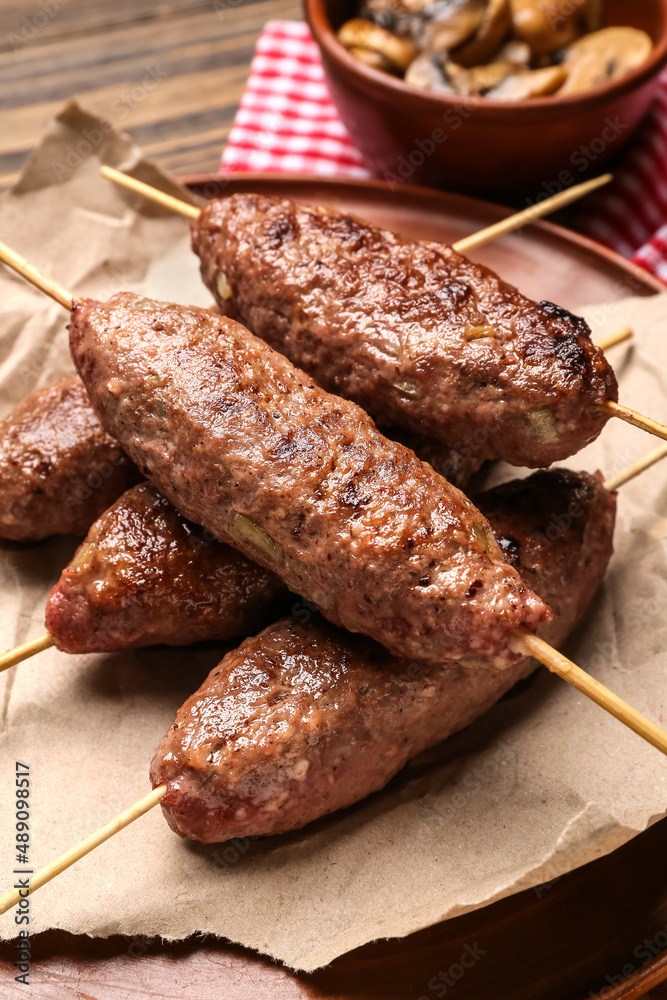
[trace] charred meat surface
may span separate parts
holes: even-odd
[[[491,523],[497,540],[507,559],[517,570],[527,586],[535,590],[552,609],[554,614],[553,621],[540,627],[539,634],[552,645],[559,646],[582,616],[601,580],[613,551],[612,542],[616,511],[616,496],[603,488],[601,476],[556,469],[533,473],[527,480],[515,480],[476,496],[475,501]]]
[[[381,433],[413,450],[420,460],[429,464],[437,472],[459,489],[470,495],[468,487],[472,478],[480,469],[484,463],[473,443],[471,447],[462,445],[457,448],[448,447],[432,438],[396,428],[380,428]]]
[[[56,533],[84,535],[95,519],[126,489],[140,477],[116,441],[103,430],[91,406],[81,380],[75,376],[65,376],[49,387],[38,390],[23,401],[0,422],[0,537],[17,541],[38,541]]]
[[[152,485],[140,484],[128,491],[97,520],[49,596],[46,609],[46,626],[59,649],[72,653],[108,651],[154,644],[187,645],[200,640],[227,639],[253,632],[282,609],[287,590],[277,577],[230,547],[217,542],[200,527],[184,519]]]
[[[103,304],[85,300],[73,309],[70,331],[71,352],[99,418],[144,473],[184,516],[204,526],[218,541],[228,542],[281,577],[288,587],[314,603],[330,621],[378,639],[394,654],[436,660],[483,655],[495,667],[505,667],[517,658],[507,647],[509,632],[519,624],[534,626],[551,618],[550,609],[524,586],[517,572],[505,562],[488,523],[467,498],[403,446],[381,436],[371,419],[357,405],[324,392],[287,360],[236,322],[204,310],[154,302],[123,292]]]
[[[342,632],[317,616],[305,625],[291,618],[278,622],[227,655],[180,711],[159,747],[151,767],[151,783],[168,785],[162,807],[169,823],[179,834],[210,843],[237,837],[276,834],[300,828],[316,818],[352,804],[385,785],[411,757],[471,723],[513,685],[525,666],[522,662],[501,673],[462,663],[433,663],[393,658],[377,643]],[[605,491],[596,477],[559,472],[538,475],[486,493],[486,505],[497,533],[520,571],[531,577],[531,585],[557,610],[555,622],[538,630],[547,639],[561,643],[590,601],[604,575],[611,552],[616,498]],[[559,535],[549,531],[553,514],[561,515]]]
[[[536,467],[549,465],[577,452],[599,434],[607,418],[597,404],[617,397],[616,379],[602,352],[593,344],[585,321],[548,302],[533,302],[482,265],[472,263],[445,244],[410,241],[329,208],[302,207],[289,200],[249,193],[209,201],[192,225],[192,246],[200,258],[203,279],[220,304],[329,390],[359,403],[381,426],[397,426],[435,438],[452,447],[475,445],[480,459],[501,458],[514,465]]]

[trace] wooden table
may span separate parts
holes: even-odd
[[[148,156],[180,175],[216,170],[246,81],[254,44],[265,22],[273,18],[301,18],[300,0],[71,0],[0,0],[0,190],[13,183],[51,116],[72,96],[79,97],[85,106],[109,119],[116,127],[128,130]]]

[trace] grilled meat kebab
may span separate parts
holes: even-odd
[[[202,640],[225,639],[252,633],[283,610],[288,592],[278,577],[229,546],[217,542],[201,528],[181,517],[171,504],[151,485],[143,482],[126,492],[96,521],[49,596],[46,607],[46,626],[58,649],[71,653],[110,651],[154,644],[185,645]]]
[[[279,578],[230,547],[216,541],[201,528],[182,517],[154,486],[144,483],[131,488],[96,521],[51,592],[46,605],[46,626],[58,649],[70,653],[104,652],[155,644],[185,645],[200,640],[223,639],[250,634],[271,617],[275,619],[285,607],[287,592]],[[573,549],[577,539],[585,548],[589,508],[600,490],[597,479],[560,470],[556,473],[537,473],[527,479],[502,485],[478,495],[474,501],[489,520],[501,549],[525,581],[537,579],[537,567],[549,557],[552,589],[557,592],[554,623],[542,627],[542,635],[555,642],[584,611],[577,603],[577,593],[568,591]],[[564,516],[572,519],[565,545],[560,545],[560,520]],[[603,555],[597,554],[596,574]]]
[[[482,655],[491,667],[505,668],[518,658],[508,647],[509,634],[518,625],[533,627],[553,617],[547,605],[527,589],[516,571],[507,564],[486,520],[470,501],[405,447],[382,436],[366,413],[353,403],[327,394],[283,357],[236,322],[201,309],[158,303],[130,293],[119,293],[103,304],[87,299],[74,305],[70,326],[71,353],[99,419],[143,472],[182,514],[280,576],[288,587],[314,603],[330,621],[379,640],[394,654],[434,660]]]
[[[292,617],[278,622],[225,656],[196,693],[182,706],[151,763],[151,784],[168,786],[162,805],[169,824],[179,834],[208,843],[238,837],[276,834],[298,829],[321,816],[354,803],[384,786],[409,759],[472,722],[515,683],[525,666],[520,661],[501,673],[473,663],[433,663],[395,658],[372,640],[343,632],[316,615],[305,624]],[[587,607],[604,575],[611,552],[616,500],[594,476],[559,471],[540,473],[489,492],[484,503],[508,557],[555,611],[554,622],[538,630],[550,642],[560,644]]]
[[[122,492],[139,479],[138,471],[122,451],[118,443],[103,430],[89,402],[82,383],[77,376],[68,376],[26,398],[0,422],[0,537],[17,541],[36,541],[58,533],[84,535],[92,523]]]
[[[607,419],[597,404],[619,396],[615,377],[601,350],[592,343],[587,323],[548,301],[534,303],[482,265],[472,263],[445,244],[411,241],[333,209],[298,205],[288,199],[251,194],[239,194],[207,202],[192,226],[192,247],[200,257],[202,277],[221,307],[311,375],[324,388],[359,403],[380,425],[397,426],[432,437],[451,447],[473,447],[480,458],[499,458],[518,466],[544,467],[576,453],[599,434]]]

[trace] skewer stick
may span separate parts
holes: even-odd
[[[197,219],[201,212],[200,208],[168,194],[120,171],[112,167],[104,165],[100,167],[100,172],[103,177],[120,185],[157,203],[170,210],[192,219]]]
[[[20,255],[5,244],[0,241],[0,260],[6,264],[36,287],[47,294],[66,309],[71,311],[75,301],[74,297],[54,281],[43,274],[33,265]]]
[[[24,889],[13,889],[0,896],[0,915],[19,903],[20,899],[30,894],[70,867],[93,850],[149,811],[161,801],[167,790],[164,784],[154,789],[130,807],[35,874],[29,881],[28,892]]]
[[[650,728],[653,724],[646,720],[610,692],[604,698],[600,693],[601,685],[587,688],[586,684],[576,672],[578,668],[540,639],[539,644],[534,646],[539,652],[533,652],[531,647],[529,655],[534,655],[562,677],[572,683],[603,707],[608,707],[609,711],[622,721],[626,721],[625,713],[627,709],[627,725],[641,735],[652,732]],[[47,279],[35,268],[17,254],[7,248],[9,254],[3,254],[0,244],[0,258],[38,287],[50,294],[54,294],[53,289],[57,289],[58,295],[57,300],[70,310],[75,300],[73,296]],[[606,412],[628,419],[627,414],[632,416],[632,422],[667,440],[667,428],[656,422],[618,404],[609,401],[598,405]],[[531,634],[522,630],[515,630],[513,641],[518,651],[527,650],[534,638]],[[640,724],[638,719],[645,729],[636,728]],[[653,745],[657,745],[653,740],[646,736]],[[581,670],[584,679],[588,676]],[[667,752],[667,741],[663,747]],[[564,664],[570,665],[566,670]]]
[[[604,488],[610,492],[614,492],[624,485],[655,464],[667,457],[667,445],[662,445],[646,455],[614,477],[610,478],[603,483]]]
[[[517,628],[510,637],[510,646],[515,652],[535,658],[595,702],[661,752],[667,754],[667,733],[541,639],[522,628]],[[167,792],[166,785],[160,785],[105,825],[30,878],[27,889],[12,889],[0,897],[0,915],[19,904],[21,898],[29,895],[61,873],[158,804]]]
[[[536,658],[552,672],[565,680],[664,754],[667,754],[667,732],[639,712],[539,637],[520,627],[513,632],[510,641],[510,647],[513,651]]]
[[[571,187],[549,198],[529,207],[454,243],[453,248],[459,253],[464,253],[533,222],[568,205],[610,182],[613,174],[608,173]]]
[[[627,327],[598,340],[594,344],[601,350],[605,352],[611,348],[629,340],[633,338],[634,334],[631,328]]]
[[[610,400],[599,403],[599,408],[611,417],[617,417],[634,426],[664,440],[667,440],[667,426],[628,407]]]
[[[54,640],[50,633],[47,632],[42,635],[26,642],[0,655],[0,672],[1,672],[40,652],[53,646]]]
[[[549,214],[575,201],[612,180],[612,174],[606,174],[572,187],[456,242],[452,246],[457,252],[461,253],[490,241],[499,236],[517,229],[541,217]],[[112,167],[104,165],[100,168],[101,175],[105,178],[193,220],[199,217],[200,209],[192,205],[167,194]]]

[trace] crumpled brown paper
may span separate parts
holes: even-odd
[[[552,878],[614,849],[666,813],[667,763],[663,756],[558,679],[543,671],[530,686],[502,702],[468,730],[415,760],[382,793],[291,836],[205,847],[176,838],[156,809],[31,897],[31,932],[53,927],[100,936],[118,933],[178,938],[209,931],[266,953],[297,969],[310,970],[373,938],[405,934]],[[111,655],[71,656],[50,650],[0,677],[0,888],[12,886],[14,875],[14,760],[31,765],[31,863],[37,869],[148,791],[148,763],[178,707],[220,657],[220,646],[194,650],[151,649]],[[140,157],[127,138],[101,131],[100,122],[71,105],[54,121],[16,190],[0,204],[0,236],[69,288],[103,298],[118,289],[143,290],[149,295],[202,305],[210,301],[199,280],[184,221],[143,205],[140,215],[129,209],[127,196],[98,177],[99,158],[126,168]],[[614,558],[606,582],[569,648],[574,659],[651,718],[663,722],[667,628],[667,464],[622,488]],[[63,310],[0,267],[0,385],[2,413],[36,386],[70,370]],[[663,420],[667,417],[666,295],[588,310],[598,333],[633,324],[638,332],[634,346],[618,348],[613,356],[625,401]],[[61,538],[28,547],[0,544],[0,649],[42,633],[45,596],[74,548],[74,540]],[[656,444],[639,431],[614,420],[595,444],[571,461],[573,467],[617,472]],[[11,938],[17,931],[11,912],[0,919],[0,935]],[[143,176],[153,182],[159,174],[147,165]]]

